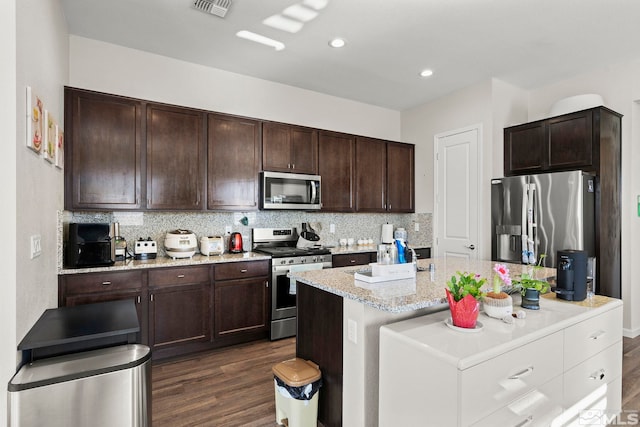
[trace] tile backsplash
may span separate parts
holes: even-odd
[[[431,213],[396,214],[328,213],[293,211],[252,211],[250,212],[213,212],[209,213],[187,212],[147,212],[136,214],[137,221],[130,221],[138,225],[128,225],[124,222],[120,222],[120,232],[127,242],[128,250],[133,251],[133,242],[141,238],[150,238],[158,243],[158,255],[165,255],[163,244],[166,232],[177,229],[187,229],[195,233],[198,239],[205,235],[223,235],[227,226],[231,226],[231,231],[242,233],[245,250],[250,249],[251,229],[258,227],[297,227],[300,232],[302,222],[308,223],[320,235],[322,244],[329,246],[338,246],[339,239],[344,238],[365,239],[372,238],[375,244],[380,242],[382,224],[388,223],[393,224],[394,228],[403,227],[408,232],[407,242],[412,247],[430,247],[432,243],[432,217]],[[75,222],[102,222],[109,223],[117,221],[118,214],[107,212],[78,212],[62,211],[59,216],[59,233],[63,233],[68,223]],[[60,237],[59,265],[62,265],[62,242],[64,237]],[[335,233],[330,232],[330,224],[335,224]],[[245,226],[241,221],[245,216],[248,222]],[[420,231],[414,231],[416,222]]]

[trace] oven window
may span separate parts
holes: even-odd
[[[295,308],[296,304],[296,295],[290,293],[290,279],[285,275],[280,275],[276,277],[276,299],[275,303],[276,309]]]

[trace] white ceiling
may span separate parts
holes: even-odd
[[[77,35],[293,86],[396,110],[402,110],[424,103],[471,84],[494,77],[525,89],[532,89],[606,65],[640,58],[640,0],[331,0],[315,19],[306,23],[298,33],[292,34],[263,25],[264,19],[304,0],[233,0],[225,19],[193,9],[193,0],[61,0],[71,33]],[[280,51],[236,37],[239,30],[248,30],[283,42],[286,47]],[[348,45],[341,50],[328,47],[329,39],[336,36],[346,38]],[[429,78],[420,78],[418,72],[429,67],[435,74]]]

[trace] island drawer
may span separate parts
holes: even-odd
[[[142,271],[138,270],[134,271],[106,272],[86,274],[78,274],[61,276],[61,283],[64,287],[64,294],[81,294],[103,292],[118,290],[139,290],[143,287]]]
[[[622,305],[570,327],[565,330],[564,349],[565,347],[564,369],[567,370],[607,348],[620,339],[622,332]]]
[[[621,376],[622,372],[622,339],[618,342],[566,372],[564,376],[564,406],[568,408],[576,403],[587,395],[600,387],[613,381]],[[613,406],[606,405],[608,409],[620,409]],[[603,395],[607,387],[602,387]]]
[[[461,417],[462,425],[469,425],[543,385],[555,377],[562,375],[562,353],[563,336],[560,331],[524,345],[474,366],[461,372]]]
[[[149,269],[148,278],[149,287],[167,286],[176,285],[196,283],[208,283],[210,280],[210,266],[189,266],[189,267]]]
[[[215,265],[214,270],[214,277],[216,281],[225,280],[240,279],[252,277],[268,276],[270,272],[269,265],[269,261],[266,260],[262,261],[248,261],[224,263]]]
[[[562,413],[563,409],[561,404],[562,400],[562,376],[559,376],[539,387],[533,390],[499,410],[473,424],[472,427],[518,426],[548,426],[553,425],[553,420]]]

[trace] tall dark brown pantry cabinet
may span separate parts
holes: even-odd
[[[572,170],[582,170],[596,174],[596,187],[595,202],[597,275],[596,292],[600,294],[617,298],[621,298],[621,125],[622,115],[604,107],[597,107],[511,127],[504,128],[504,175],[509,176]]]
[[[96,209],[108,210],[141,208],[143,201],[141,192],[143,163],[142,158],[143,127],[142,116],[143,106],[140,101],[122,97],[75,89],[65,89],[65,185],[64,198],[65,209],[71,210]]]

